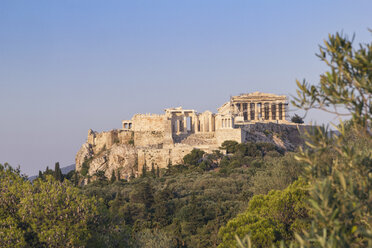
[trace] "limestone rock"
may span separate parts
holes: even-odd
[[[81,147],[77,154],[76,155],[76,159],[75,157],[76,163],[76,170],[78,171],[80,170],[83,163],[85,161],[89,159],[94,156],[92,147],[93,146],[88,143],[84,143]]]

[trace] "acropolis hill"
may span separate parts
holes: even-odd
[[[298,130],[298,125],[288,121],[287,110],[288,103],[286,96],[255,92],[231,97],[229,101],[224,104],[219,108],[217,113],[206,111],[202,113],[180,107],[165,109],[165,113],[160,115],[154,114],[135,114],[131,120],[122,120],[122,129],[99,133],[89,130],[87,141],[76,154],[76,167],[77,171],[81,170],[84,160],[89,166],[89,174],[92,175],[98,171],[104,171],[107,177],[111,176],[112,170],[120,171],[121,178],[128,178],[132,172],[136,175],[140,174],[145,164],[149,169],[153,165],[160,168],[165,168],[170,164],[181,164],[184,156],[196,148],[209,152],[219,149],[220,145],[227,140],[233,140],[239,142],[270,142],[286,150],[292,150],[301,143]]]

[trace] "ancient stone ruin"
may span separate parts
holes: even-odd
[[[104,171],[107,176],[111,176],[112,170],[119,171],[123,178],[128,178],[130,174],[140,175],[144,166],[148,168],[154,167],[165,168],[171,164],[182,163],[183,157],[195,148],[210,152],[217,150],[224,141],[229,140],[240,142],[252,141],[257,142],[270,142],[288,150],[294,149],[300,142],[297,125],[288,121],[287,110],[288,103],[286,96],[255,92],[248,94],[243,94],[233,97],[219,108],[217,114],[207,111],[200,113],[194,110],[183,109],[182,107],[165,109],[165,113],[161,115],[153,114],[135,114],[131,120],[122,120],[122,129],[99,133],[89,130],[87,142],[81,148],[76,156],[76,169],[80,171],[84,162],[89,165],[89,174],[93,175],[97,171]]]

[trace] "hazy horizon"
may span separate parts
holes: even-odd
[[[318,46],[331,33],[342,32],[351,36],[355,33],[356,37],[355,43],[371,41],[371,18],[372,1],[313,1],[309,2],[279,1],[254,2],[250,1],[80,1],[6,1],[1,2],[0,19],[0,109],[2,120],[0,126],[0,163],[8,162],[15,167],[19,164],[24,174],[33,175],[58,161],[64,167],[73,164],[76,152],[85,141],[89,128],[98,131],[120,128],[122,119],[130,119],[134,113],[162,113],[164,108],[181,106],[199,111],[210,110],[214,112],[233,95],[257,91],[279,94],[294,95],[296,90],[295,79],[305,79],[316,84],[320,75],[326,69],[315,55],[318,51]],[[310,113],[304,122],[328,123],[332,117],[323,113]]]

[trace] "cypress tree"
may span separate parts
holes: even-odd
[[[160,170],[158,165],[156,171],[156,175],[159,179],[160,175]]]
[[[168,170],[171,170],[172,164],[171,160],[169,160],[167,167]]]
[[[121,179],[120,174],[120,170],[118,168],[117,173],[117,180],[120,181]]]
[[[151,172],[152,176],[155,177],[156,176],[155,171],[154,163],[152,163]]]
[[[56,162],[55,165],[54,175],[55,179],[59,181],[63,181],[63,177],[60,167],[59,162]]]
[[[116,171],[112,170],[111,181],[111,183],[115,182],[116,180],[115,172]]]
[[[41,178],[42,180],[43,176],[43,175],[41,171],[39,169],[39,173],[38,178]]]
[[[146,161],[145,162],[142,169],[142,177],[146,177],[147,168]]]
[[[75,186],[77,186],[79,182],[78,174],[76,171],[74,172],[73,181]]]

